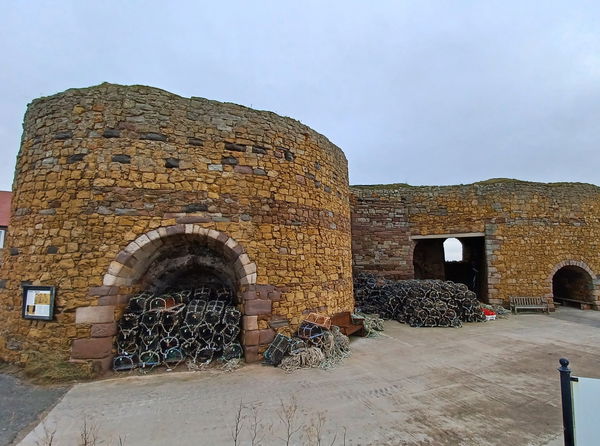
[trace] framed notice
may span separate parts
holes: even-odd
[[[51,286],[33,286],[25,285],[23,288],[23,301],[22,316],[26,319],[52,320],[54,311],[55,287]]]

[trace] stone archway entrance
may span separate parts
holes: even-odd
[[[590,308],[595,300],[593,293],[593,280],[589,273],[584,269],[575,265],[565,265],[558,269],[554,274],[552,278],[552,291],[554,300],[568,306],[574,306],[582,308]]]
[[[148,290],[159,292],[184,288],[193,288],[210,282],[232,289],[237,304],[243,316],[241,339],[246,362],[259,360],[259,354],[274,337],[276,331],[269,325],[272,317],[272,302],[281,299],[281,292],[271,285],[257,285],[257,268],[243,248],[236,240],[221,232],[191,224],[184,224],[158,228],[140,236],[124,248],[110,265],[103,279],[103,286],[90,288],[90,297],[96,297],[96,305],[76,308],[76,325],[90,325],[89,337],[74,339],[72,347],[72,359],[93,361],[97,367],[106,370],[110,368],[113,355],[114,337],[117,331],[116,321],[121,315],[131,296],[141,291]]]

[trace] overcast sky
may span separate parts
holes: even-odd
[[[467,183],[494,177],[507,177],[538,181],[578,181],[600,184],[600,7],[599,1],[377,1],[206,1],[0,1],[0,138],[0,189],[10,189],[26,105],[33,99],[75,87],[84,87],[100,83],[143,84],[159,87],[184,96],[200,96],[273,111],[297,119],[322,133],[343,149],[348,159],[351,184],[407,182],[414,185]]]

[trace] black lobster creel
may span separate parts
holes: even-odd
[[[231,303],[234,295],[229,288],[207,285],[192,290],[174,291],[156,296],[147,292],[138,294],[131,298],[125,312],[118,323],[118,333],[116,339],[117,356],[113,362],[113,370],[129,370],[138,366],[145,368],[154,367],[162,363],[170,367],[175,367],[186,359],[204,363],[221,358],[226,360],[242,357],[243,349],[237,340],[240,332],[241,312]]]
[[[382,318],[392,319],[418,327],[424,326],[453,327],[460,327],[463,322],[478,322],[486,320],[475,293],[464,284],[438,280],[402,280],[396,281],[374,276],[373,274],[361,272],[354,277],[354,284],[356,308],[361,312],[379,314]]]

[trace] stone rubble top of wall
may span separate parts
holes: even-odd
[[[592,195],[600,195],[600,187],[594,184],[575,182],[562,182],[552,183],[532,182],[513,179],[491,179],[489,180],[469,184],[453,185],[437,185],[415,186],[404,183],[383,184],[371,185],[351,185],[350,188],[352,192],[358,195],[368,195],[371,193],[381,195],[388,195],[393,196],[414,193],[451,193],[455,192],[459,193],[470,192],[482,193],[489,192],[534,193],[538,193],[549,196],[556,195],[571,195],[574,197],[579,197],[583,194]]]
[[[313,139],[319,146],[328,148],[337,157],[346,161],[343,151],[326,137],[297,120],[286,116],[282,116],[270,111],[258,110],[229,102],[221,102],[193,96],[188,98],[154,87],[138,85],[120,85],[105,82],[101,84],[84,88],[72,88],[56,94],[35,99],[29,104],[26,119],[39,119],[53,112],[51,104],[64,100],[77,100],[81,98],[92,98],[109,102],[121,100],[134,102],[141,97],[147,99],[145,111],[159,114],[167,118],[171,115],[179,114],[182,110],[188,113],[188,118],[195,112],[211,111],[211,115],[223,115],[230,119],[235,119],[241,122],[249,118],[260,118],[269,123],[269,127],[289,128],[299,134],[304,134],[306,138]],[[173,116],[173,119],[181,119],[181,116]],[[165,107],[165,103],[170,105],[174,103],[174,106]],[[151,105],[158,106],[153,109]]]

